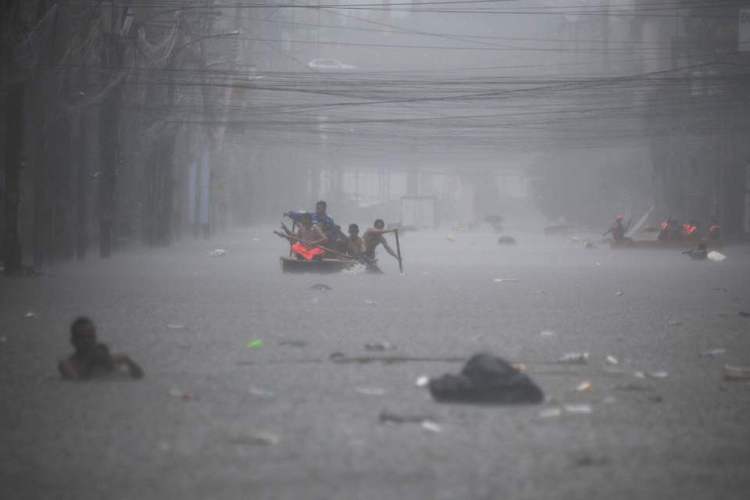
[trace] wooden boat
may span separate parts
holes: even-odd
[[[339,272],[354,267],[358,262],[354,260],[326,258],[318,260],[312,260],[310,261],[297,259],[292,257],[280,257],[282,272],[287,273],[317,273],[322,274]]]
[[[635,240],[628,239],[619,241],[610,240],[610,247],[614,249],[634,248],[643,249],[677,249],[684,250],[694,248],[700,243],[704,243],[708,249],[718,249],[723,247],[722,241],[716,240],[657,240]]]

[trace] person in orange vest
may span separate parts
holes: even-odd
[[[617,215],[615,220],[611,227],[602,235],[605,236],[610,233],[612,234],[614,241],[622,241],[626,239],[625,235],[630,224],[628,223],[627,225],[623,224],[624,216],[622,215]]]
[[[300,224],[296,236],[298,240],[292,246],[292,252],[296,255],[298,259],[303,259],[308,261],[321,258],[326,251],[316,245],[326,242],[326,238],[319,226],[313,224],[311,214],[305,212],[300,219]]]
[[[682,237],[685,239],[696,239],[699,237],[698,224],[696,220],[691,220],[682,226]]]
[[[666,220],[660,223],[660,229],[657,238],[659,240],[666,240],[670,239],[670,235],[672,223],[671,217],[668,217]]]
[[[709,226],[707,236],[709,240],[715,241],[720,239],[721,235],[720,226],[716,217],[712,217],[711,222]]]

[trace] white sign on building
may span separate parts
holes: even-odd
[[[750,8],[742,8],[739,12],[739,20],[738,43],[738,51],[750,51]]]

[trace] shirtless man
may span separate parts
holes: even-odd
[[[71,324],[71,342],[75,349],[74,354],[59,363],[58,368],[61,375],[64,379],[75,380],[84,380],[113,374],[122,369],[126,369],[131,377],[138,379],[143,377],[144,373],[140,366],[124,354],[111,354],[106,344],[97,343],[96,330],[94,323],[87,317],[79,317]]]
[[[318,225],[313,224],[312,214],[306,213],[302,215],[296,236],[305,246],[312,247],[324,243],[327,239],[326,237]]]
[[[364,244],[363,240],[359,235],[359,228],[357,224],[350,224],[348,229],[349,237],[346,239],[347,243],[346,253],[351,256],[358,259],[361,257],[364,252]]]
[[[389,232],[393,232],[393,230],[384,230],[385,225],[383,219],[377,219],[374,223],[374,227],[367,229],[363,236],[364,248],[365,246],[364,255],[367,259],[374,260],[375,258],[375,250],[377,246],[382,244],[383,248],[392,256],[398,260],[398,255],[391,249],[383,235]]]
[[[327,238],[318,225],[313,224],[312,216],[307,212],[301,217],[295,240],[291,239],[292,244],[291,249],[298,259],[303,259],[309,261],[316,259],[321,259],[326,252],[320,245],[327,242]]]

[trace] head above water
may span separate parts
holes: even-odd
[[[321,215],[325,215],[327,210],[327,205],[326,201],[321,200],[316,203],[316,214]]]
[[[376,219],[374,223],[374,227],[377,229],[383,229],[385,226],[385,224],[383,220],[381,219]]]
[[[357,224],[350,224],[348,228],[348,232],[351,236],[355,236],[359,234],[359,228]]]
[[[82,316],[75,319],[71,325],[70,329],[71,337],[71,342],[77,352],[86,352],[91,350],[97,345],[96,328],[92,320],[87,317]]]

